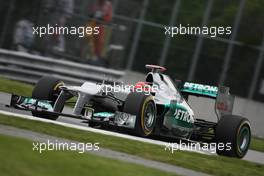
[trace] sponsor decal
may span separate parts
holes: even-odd
[[[187,92],[193,93],[206,95],[216,97],[218,92],[218,88],[219,87],[206,85],[193,83],[187,82],[186,82],[183,87],[182,91]]]
[[[188,112],[188,111],[181,109],[177,109],[176,107],[174,115],[175,119],[183,121],[189,123],[193,123],[193,121],[189,113]]]
[[[183,105],[176,103],[172,104],[170,104],[170,107],[172,111],[171,117],[172,115],[175,119],[183,122],[192,123],[194,122],[192,117],[187,110],[186,107],[183,106]]]

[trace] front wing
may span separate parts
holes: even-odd
[[[57,116],[64,116],[79,119],[91,121],[99,123],[122,127],[129,128],[133,129],[135,127],[136,117],[135,115],[130,114],[123,112],[117,111],[113,113],[111,112],[97,112],[91,107],[89,107],[85,108],[84,113],[81,115],[76,115],[72,113],[70,114],[59,112],[54,111],[54,109],[51,101],[34,99],[34,98],[16,95],[12,94],[10,100],[8,107],[27,111],[32,111],[43,112],[41,113]]]

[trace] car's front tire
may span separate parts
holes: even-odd
[[[230,115],[226,115],[228,116],[223,116],[218,123],[216,129],[216,141],[218,145],[218,146],[224,144],[225,146],[230,145],[229,147],[224,149],[225,150],[220,150],[219,147],[216,148],[217,154],[225,156],[241,158],[245,156],[248,150],[250,144],[251,138],[251,131],[250,124],[248,120],[248,119],[238,116]]]
[[[46,100],[51,101],[52,106],[54,106],[56,100],[60,92],[60,91],[59,87],[65,84],[60,80],[51,76],[44,76],[38,81],[33,90],[32,94],[32,98],[40,100]],[[44,118],[54,120],[55,120],[59,117],[57,115],[53,115],[43,112],[32,111],[32,115],[36,117]],[[62,109],[61,110],[62,112]]]
[[[156,122],[156,106],[152,96],[150,95],[145,95],[144,93],[132,92],[127,96],[123,109],[123,112],[128,113],[134,115],[136,115],[136,119],[134,133],[135,131],[136,135],[142,136],[144,137],[149,135],[153,132]]]

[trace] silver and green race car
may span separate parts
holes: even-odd
[[[250,144],[251,136],[251,130],[249,120],[243,117],[232,115],[232,111],[234,102],[234,96],[230,95],[229,88],[221,86],[218,87],[187,82],[173,80],[168,76],[163,73],[166,69],[164,67],[153,65],[146,65],[147,68],[152,70],[146,76],[145,80],[134,85],[125,85],[121,83],[113,83],[109,84],[104,82],[100,83],[86,82],[79,86],[75,86],[65,85],[62,81],[50,76],[46,76],[40,79],[36,85],[32,93],[32,97],[28,97],[12,95],[10,106],[21,109],[32,111],[33,116],[55,120],[61,115],[76,118],[87,120],[89,126],[98,128],[107,126],[120,129],[126,129],[136,135],[144,137],[157,136],[189,140],[200,142],[223,144],[221,149],[216,148],[216,152],[220,155],[242,158],[247,152]],[[216,122],[205,120],[201,117],[198,114],[190,104],[189,99],[190,96],[205,97],[215,100],[214,109],[214,113],[217,118]],[[72,104],[72,112],[69,114],[62,113],[65,105]]]

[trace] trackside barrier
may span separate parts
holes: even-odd
[[[75,84],[80,84],[86,81],[101,81],[105,79],[112,81],[117,80],[124,76],[125,72],[106,68],[88,65],[78,63],[66,60],[56,59],[26,53],[1,49],[0,50],[0,72],[1,76],[16,80],[25,82],[30,83],[36,83],[38,79],[44,75],[53,75],[59,78],[68,83]]]

